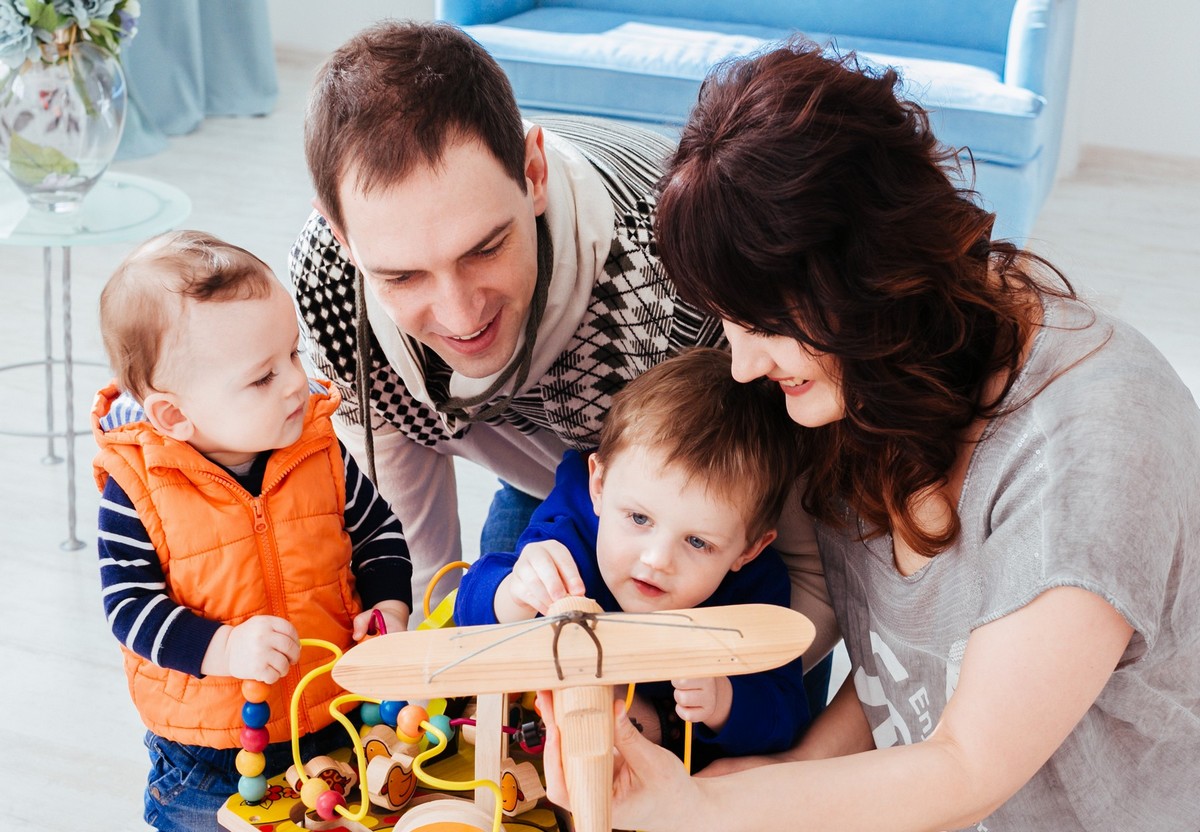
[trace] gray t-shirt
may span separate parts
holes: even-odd
[[[818,527],[818,540],[833,603],[850,653],[853,680],[879,747],[922,741],[933,731],[955,686],[970,631],[1023,607],[1044,591],[1058,586],[1078,586],[1105,598],[1136,630],[1119,666],[1088,713],[1033,779],[976,828],[990,832],[1200,830],[1200,412],[1191,394],[1158,351],[1128,325],[1076,302],[1047,298],[1045,324],[1006,403],[1022,401],[1053,380],[1025,406],[991,422],[974,454],[960,498],[961,534],[955,545],[907,578],[894,568],[891,537],[858,542],[859,519],[848,510],[848,531]]]

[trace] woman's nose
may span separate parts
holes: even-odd
[[[723,328],[731,350],[731,374],[735,380],[745,383],[766,375],[770,369],[770,359],[761,347],[759,339],[742,327],[729,321],[723,321]]]

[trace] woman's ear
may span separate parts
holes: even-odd
[[[735,559],[729,571],[739,571],[743,566],[752,561],[761,553],[764,548],[776,539],[777,535],[776,530],[772,529],[767,531],[754,542],[749,543],[745,551]]]
[[[153,392],[146,396],[143,402],[143,408],[152,426],[160,433],[181,442],[188,442],[194,433],[194,425],[180,408],[174,395],[169,393]]]
[[[603,487],[604,467],[595,452],[588,456],[589,477],[588,481],[589,493],[591,497],[594,513],[599,516],[601,508],[601,500]]]

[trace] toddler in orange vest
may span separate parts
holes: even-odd
[[[389,630],[405,630],[411,610],[411,563],[401,524],[334,435],[331,418],[340,401],[329,383],[309,379],[300,362],[297,319],[289,295],[265,263],[247,251],[199,232],[185,231],[158,236],[139,247],[118,268],[100,296],[101,330],[117,381],[99,393],[91,418],[100,450],[93,465],[101,499],[98,544],[106,618],[122,646],[131,695],[145,725],[152,767],[145,795],[145,820],[159,830],[217,829],[216,811],[239,787],[235,759],[240,747],[242,680],[256,679],[271,685],[266,777],[282,772],[290,763],[288,704],[300,677],[328,659],[328,652],[300,647],[299,638],[318,638],[345,648],[366,634],[374,609],[380,611]],[[307,687],[299,716],[304,758],[347,744],[327,709],[337,689],[326,675]]]

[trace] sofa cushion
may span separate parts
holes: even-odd
[[[536,8],[496,24],[469,26],[465,29],[494,55],[508,73],[522,107],[577,112],[674,125],[682,124],[694,103],[700,82],[715,63],[732,56],[747,54],[789,37],[792,30],[746,23],[631,14],[575,8]],[[1027,90],[1002,84],[1003,56],[991,51],[806,31],[808,37],[839,53],[855,50],[864,63],[895,66],[902,73],[904,94],[928,108],[935,133],[947,145],[970,148],[976,159],[1008,164],[1021,164],[1037,156],[1043,143],[1041,121],[1043,99]]]

